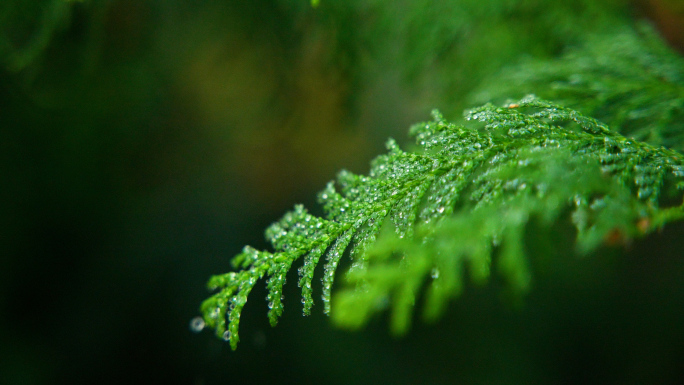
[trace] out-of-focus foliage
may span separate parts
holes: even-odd
[[[192,383],[197,375],[197,354],[187,352],[200,344],[186,328],[198,302],[205,294],[202,283],[207,275],[223,268],[220,256],[234,253],[243,246],[235,241],[258,233],[262,227],[289,206],[295,196],[303,198],[323,184],[341,164],[366,164],[372,134],[366,129],[353,127],[346,111],[350,98],[345,76],[337,67],[330,30],[311,16],[313,11],[306,2],[300,10],[273,1],[237,2],[152,1],[120,0],[65,2],[7,0],[0,3],[0,119],[3,129],[0,152],[0,226],[2,230],[0,268],[0,383],[88,383],[107,376],[112,382],[131,382],[131,377]]]
[[[11,71],[20,71],[36,61],[49,45],[55,33],[67,27],[71,17],[71,5],[64,0],[41,0],[35,1],[7,0],[0,3],[0,62],[3,66]]]
[[[636,27],[625,26],[613,31],[589,37],[581,47],[571,49],[557,59],[528,59],[503,71],[487,80],[471,98],[473,103],[519,97],[534,90],[542,97],[558,101],[599,119],[624,135],[656,145],[662,145],[682,151],[684,144],[684,59],[668,47],[650,26],[641,24]]]
[[[357,67],[350,71],[357,76],[363,76],[364,84],[375,81],[370,76],[382,77],[384,73],[396,73],[420,98],[415,101],[423,106],[439,106],[447,115],[458,114],[466,107],[465,96],[494,73],[525,56],[540,58],[552,58],[568,46],[580,43],[593,34],[609,31],[624,22],[632,11],[630,2],[625,0],[592,1],[578,0],[551,2],[540,0],[506,0],[488,1],[466,0],[430,0],[387,2],[379,0],[363,1],[352,0],[340,5],[336,2],[323,2],[319,8],[338,25],[352,27],[353,31],[336,35],[341,45],[358,58],[353,64]]]

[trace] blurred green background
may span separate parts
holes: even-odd
[[[406,131],[412,123],[429,118],[429,110],[437,106],[454,120],[467,105],[466,96],[487,76],[523,56],[554,57],[586,36],[640,16],[641,9],[625,1],[569,1],[550,6],[545,1],[325,1],[316,9],[304,0],[204,1],[104,0],[79,2],[9,0],[0,5],[0,243],[0,384],[102,383],[230,384],[295,383],[358,384],[683,383],[684,375],[684,264],[680,255],[683,226],[673,226],[626,249],[607,249],[585,259],[576,259],[562,239],[548,240],[547,249],[532,250],[549,257],[535,263],[535,288],[519,305],[501,299],[502,283],[496,280],[484,287],[469,287],[437,325],[417,324],[403,340],[390,337],[381,318],[359,333],[334,330],[318,306],[310,318],[301,317],[295,271],[289,281],[285,315],[275,330],[267,325],[264,287],[252,293],[241,324],[241,344],[235,353],[210,333],[192,334],[188,326],[207,294],[204,285],[210,275],[228,271],[230,258],[247,244],[266,249],[262,230],[298,202],[319,213],[314,196],[342,167],[363,174],[389,135],[409,147]]]

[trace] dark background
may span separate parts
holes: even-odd
[[[429,118],[430,108],[442,106],[453,119],[452,96],[441,95],[420,74],[442,63],[453,64],[445,52],[429,57],[430,63],[404,71],[392,37],[373,36],[384,28],[382,14],[357,2],[330,1],[313,10],[306,1],[146,1],[120,0],[69,4],[60,1],[8,2],[1,8],[3,68],[0,79],[0,384],[100,383],[230,384],[295,383],[357,384],[684,383],[684,264],[681,253],[684,228],[676,224],[646,239],[576,258],[564,237],[548,240],[549,249],[532,249],[535,283],[531,294],[518,303],[507,301],[497,277],[484,287],[469,287],[435,326],[417,320],[411,334],[399,340],[390,336],[381,317],[364,331],[352,333],[334,329],[317,305],[309,318],[301,317],[295,271],[286,290],[285,314],[277,328],[267,326],[264,284],[253,291],[241,322],[241,344],[236,352],[208,332],[193,334],[188,326],[208,292],[204,286],[209,276],[228,271],[230,258],[246,244],[267,249],[262,230],[298,202],[318,213],[314,196],[342,167],[363,174],[389,135],[408,145],[407,130],[412,123]],[[468,67],[454,74],[467,92]],[[520,39],[532,41],[535,30]]]

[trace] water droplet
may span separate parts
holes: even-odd
[[[197,316],[190,321],[190,330],[195,333],[199,333],[200,332],[204,329],[205,325],[205,321],[204,320],[201,316]]]
[[[638,198],[643,199],[647,198],[652,195],[653,191],[651,188],[642,188],[638,190]]]
[[[434,280],[435,279],[439,278],[440,273],[439,269],[435,267],[431,271],[431,276]]]
[[[602,198],[597,198],[593,200],[590,206],[591,209],[594,210],[598,210],[602,209],[606,207],[606,203],[604,199]]]
[[[217,319],[219,316],[220,310],[217,306],[217,308],[214,308],[209,315],[211,319]]]
[[[231,332],[227,330],[223,333],[222,338],[225,341],[229,341],[231,337]]]

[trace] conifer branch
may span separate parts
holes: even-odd
[[[327,217],[321,218],[311,215],[299,204],[265,232],[275,252],[259,251],[247,246],[231,263],[238,271],[212,277],[207,286],[217,292],[202,304],[204,322],[235,349],[239,340],[238,333],[241,311],[257,280],[267,277],[270,324],[275,325],[284,309],[282,293],[286,274],[297,260],[304,259],[299,272],[304,314],[309,314],[313,305],[312,283],[316,266],[325,255],[322,296],[325,313],[331,313],[336,323],[351,328],[361,327],[374,312],[392,307],[391,330],[402,334],[408,329],[416,298],[424,284],[428,282],[424,316],[434,320],[462,287],[463,266],[468,264],[471,276],[480,281],[489,277],[495,254],[498,270],[515,290],[526,291],[531,281],[523,239],[527,223],[534,217],[548,224],[563,219],[562,212],[572,211],[570,219],[577,230],[577,248],[584,253],[594,249],[614,233],[626,238],[640,236],[684,215],[681,205],[660,208],[664,196],[682,198],[677,189],[684,187],[684,160],[678,152],[624,137],[603,124],[576,111],[530,96],[500,108],[489,104],[466,113],[466,126],[449,123],[436,111],[433,121],[416,125],[410,129],[420,148],[414,152],[402,151],[393,139],[387,142],[388,153],[373,160],[368,177],[344,171],[318,195]],[[346,277],[348,284],[335,297],[331,308],[332,288],[338,266],[344,254],[353,260]]]

